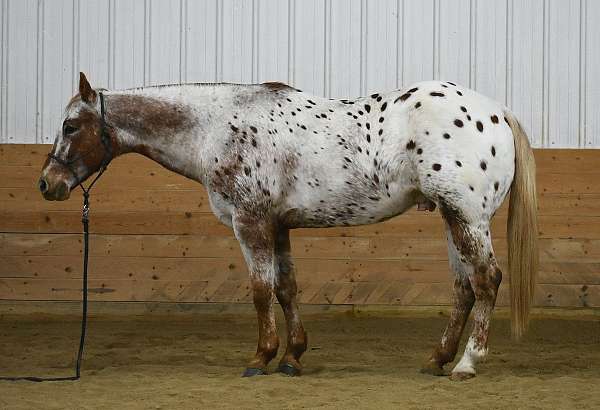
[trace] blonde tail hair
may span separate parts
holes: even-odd
[[[536,185],[536,167],[534,155],[525,132],[515,117],[510,112],[506,112],[505,116],[512,131],[514,139],[515,155],[515,170],[510,192],[510,197],[507,227],[509,278],[510,287],[511,329],[513,337],[518,341],[527,329],[529,320],[529,313],[534,293],[539,260],[538,249],[537,202]]]

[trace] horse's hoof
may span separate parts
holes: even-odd
[[[291,377],[299,376],[300,374],[300,370],[289,363],[283,363],[278,366],[277,371],[278,372],[283,374],[284,375]]]
[[[475,377],[476,373],[462,372],[452,372],[450,378],[453,381],[464,381]]]
[[[265,375],[267,374],[266,371],[260,368],[253,368],[249,367],[251,368],[246,368],[246,369],[243,374],[242,377],[251,377],[259,375]]]
[[[444,371],[443,367],[439,366],[437,363],[433,362],[429,362],[421,368],[420,372],[424,374],[427,374],[435,376],[445,376],[447,375]]]

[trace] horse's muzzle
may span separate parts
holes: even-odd
[[[43,177],[39,179],[38,184],[39,189],[43,196],[47,200],[55,200],[60,201],[67,200],[70,195],[70,190],[68,186],[65,182],[60,181],[54,184],[49,183],[49,181]]]

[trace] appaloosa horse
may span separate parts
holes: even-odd
[[[114,157],[133,152],[145,155],[171,170],[201,183],[207,188],[213,213],[226,225],[232,227],[248,265],[258,319],[258,349],[243,375],[265,374],[267,365],[276,355],[279,344],[272,305],[276,297],[284,312],[287,325],[287,347],[277,370],[292,376],[301,372],[300,358],[307,347],[307,336],[300,319],[296,300],[297,288],[290,253],[290,228],[369,224],[389,219],[416,205],[431,210],[438,206],[446,226],[450,265],[455,274],[454,291],[455,305],[441,340],[422,371],[440,376],[445,364],[453,361],[469,314],[474,306],[474,326],[463,356],[451,373],[452,379],[461,380],[475,376],[475,364],[486,355],[490,321],[502,275],[493,251],[490,230],[490,220],[511,190],[508,224],[509,260],[513,335],[520,336],[526,328],[537,268],[535,162],[526,134],[508,108],[464,87],[443,81],[422,82],[401,90],[350,100],[324,99],[276,82],[257,85],[221,84],[188,84],[146,87],[117,91],[93,90],[84,75],[80,74],[79,94],[69,101],[51,153],[43,168],[38,186],[47,200],[67,200],[71,190]]]

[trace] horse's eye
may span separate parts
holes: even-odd
[[[74,127],[70,125],[65,125],[64,128],[64,135],[68,135],[72,134],[77,131],[77,128]]]

